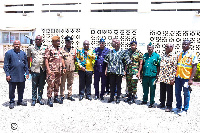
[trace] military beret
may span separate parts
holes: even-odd
[[[67,35],[64,39],[66,40],[64,41],[72,41],[74,39],[72,37],[68,36]]]
[[[53,36],[52,39],[53,41],[60,40],[60,37],[58,36]]]
[[[130,44],[134,44],[133,43],[137,44],[137,41],[131,41]]]
[[[154,46],[151,41],[148,45],[149,46]]]
[[[104,42],[106,41],[102,38],[101,37],[100,42]]]

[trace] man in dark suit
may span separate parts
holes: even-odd
[[[18,100],[17,105],[27,106],[27,103],[26,103],[22,101],[23,97],[24,90],[25,86],[25,80],[29,78],[29,72],[28,67],[27,56],[25,52],[21,50],[20,49],[21,44],[19,40],[15,40],[13,44],[14,47],[15,48],[10,50],[5,53],[4,64],[4,70],[6,74],[6,80],[8,81],[9,87],[9,95],[10,103],[9,108],[12,109],[14,108],[15,102],[14,100],[15,96],[15,91],[17,85],[18,95]]]

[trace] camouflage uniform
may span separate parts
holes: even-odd
[[[45,61],[44,62],[45,49],[48,47],[45,45],[41,45],[41,47],[40,48],[35,45],[30,45],[28,48],[27,53],[27,57],[32,57],[31,69],[32,83],[32,99],[35,100],[37,99],[37,87],[38,89],[38,100],[41,100],[42,98],[43,91],[45,83],[46,76],[46,72]]]
[[[136,94],[137,90],[137,87],[138,79],[133,79],[133,75],[136,75],[138,72],[140,63],[139,62],[140,59],[143,59],[143,55],[137,48],[135,52],[134,51],[133,53],[131,49],[128,49],[127,52],[130,57],[130,58],[132,62],[132,63],[127,66],[126,77],[126,79],[128,91],[129,94]]]
[[[74,78],[75,63],[76,55],[76,49],[72,48],[71,47],[70,51],[65,47],[62,53],[63,53],[66,70],[66,73],[64,73],[66,74],[62,73],[61,83],[60,90],[60,94],[63,98],[64,97],[65,85],[66,80],[67,78],[67,83],[68,97],[71,97],[72,95],[72,86]]]
[[[57,50],[52,46],[54,45],[51,45],[46,49],[45,54],[45,58],[47,58],[49,62],[49,67],[51,71],[51,74],[48,74],[47,72],[47,78],[46,76],[48,86],[47,89],[47,97],[50,98],[52,97],[52,91],[54,91],[54,97],[57,96],[58,96],[59,88],[59,87],[61,84],[61,76],[62,64],[62,60],[63,56],[61,51],[63,50],[61,48],[58,50]]]

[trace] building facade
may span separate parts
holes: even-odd
[[[142,52],[146,52],[146,46],[151,40],[155,45],[155,50],[160,54],[164,54],[164,45],[167,43],[173,43],[175,46],[175,53],[178,53],[182,50],[181,45],[183,40],[187,39],[192,42],[192,49],[196,51],[199,55],[200,49],[200,0],[193,0],[191,1],[185,0],[121,0],[57,0],[19,0],[15,1],[11,0],[0,0],[0,14],[1,18],[0,29],[0,61],[3,61],[5,52],[12,47],[13,40],[19,39],[22,43],[22,48],[25,52],[30,43],[30,39],[34,39],[36,35],[43,35],[43,43],[47,44],[51,44],[51,37],[57,35],[61,37],[61,46],[64,46],[64,37],[68,35],[73,37],[73,47],[82,47],[82,42],[85,40],[89,40],[92,48],[98,47],[98,42],[100,38],[104,38],[108,47],[110,47],[112,38],[116,38],[121,40],[121,46],[126,50],[129,46],[130,41],[135,40],[138,42],[138,47]]]

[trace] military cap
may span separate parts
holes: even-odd
[[[154,46],[151,41],[148,45],[149,46]]]
[[[72,41],[74,39],[72,37],[68,36],[67,35],[64,39],[66,40],[64,41]]]
[[[60,37],[58,36],[53,36],[52,39],[52,41],[60,40]]]
[[[100,42],[104,42],[106,41],[102,38],[101,37]]]
[[[130,44],[131,44],[135,43],[137,46],[137,41],[131,41]]]

